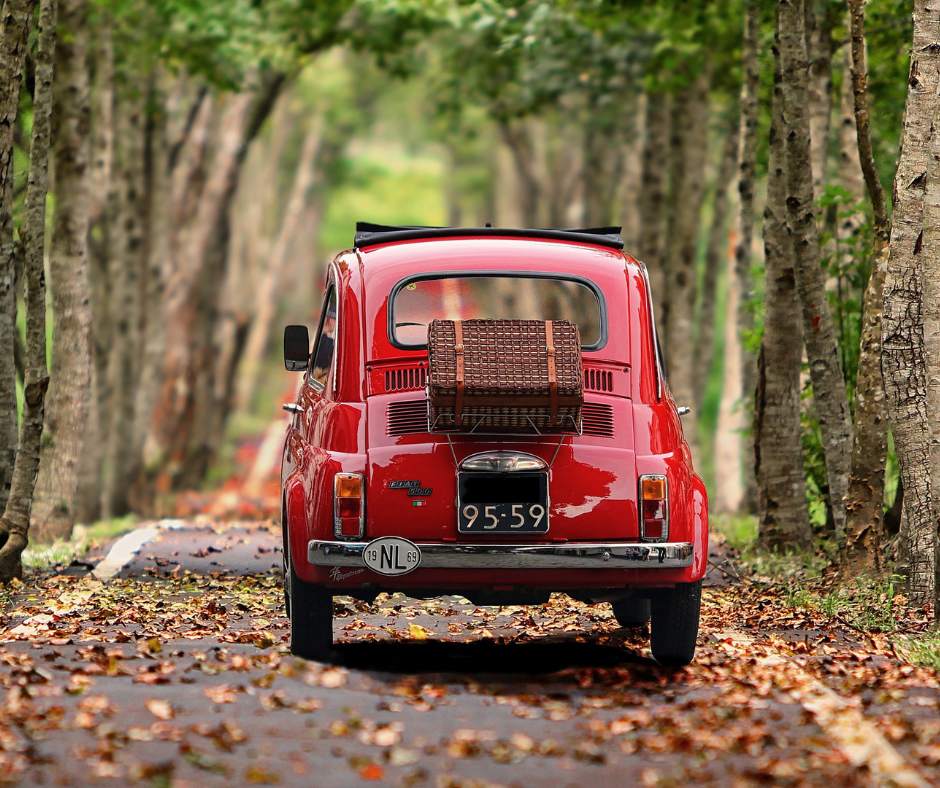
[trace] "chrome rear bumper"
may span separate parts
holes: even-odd
[[[665,569],[684,568],[692,565],[694,552],[692,543],[621,543],[524,544],[484,544],[416,543],[421,552],[420,569],[433,568],[490,569],[561,569],[584,568],[607,569]],[[308,561],[313,565],[343,567],[365,567],[363,552],[369,542],[312,541],[308,542]]]

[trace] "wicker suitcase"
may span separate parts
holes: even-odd
[[[435,320],[430,324],[428,334],[429,366],[429,426],[432,431],[539,433],[580,432],[583,400],[583,377],[580,339],[577,324],[567,321],[507,320]]]

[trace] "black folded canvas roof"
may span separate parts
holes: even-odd
[[[564,240],[599,245],[620,250],[624,247],[621,231],[621,227],[610,227],[575,229],[531,229],[480,227],[461,228],[455,227],[391,226],[361,222],[357,222],[354,247],[363,248],[396,241],[455,237],[507,237]]]

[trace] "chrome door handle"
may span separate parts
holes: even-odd
[[[282,409],[288,412],[296,414],[304,411],[303,407],[297,404],[293,403],[286,403],[282,405]]]
[[[691,408],[688,406],[678,406],[677,409],[678,415],[681,416],[687,415],[691,413]]]

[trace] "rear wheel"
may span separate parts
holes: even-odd
[[[615,618],[620,626],[624,628],[642,628],[650,621],[651,613],[650,601],[645,599],[632,598],[613,602],[612,607]]]
[[[333,599],[331,590],[304,581],[297,575],[290,558],[290,548],[285,535],[284,556],[284,582],[285,606],[291,627],[291,639],[290,648],[293,655],[312,660],[328,661],[331,655],[333,642],[332,627],[332,607]]]
[[[651,650],[654,658],[663,666],[678,667],[688,665],[694,657],[700,615],[702,580],[693,583],[681,584],[658,595],[651,600]]]
[[[291,566],[289,599],[291,631],[291,653],[302,658],[320,661],[328,661],[331,655],[333,642],[332,623],[332,612],[333,598],[331,590],[301,580]]]

